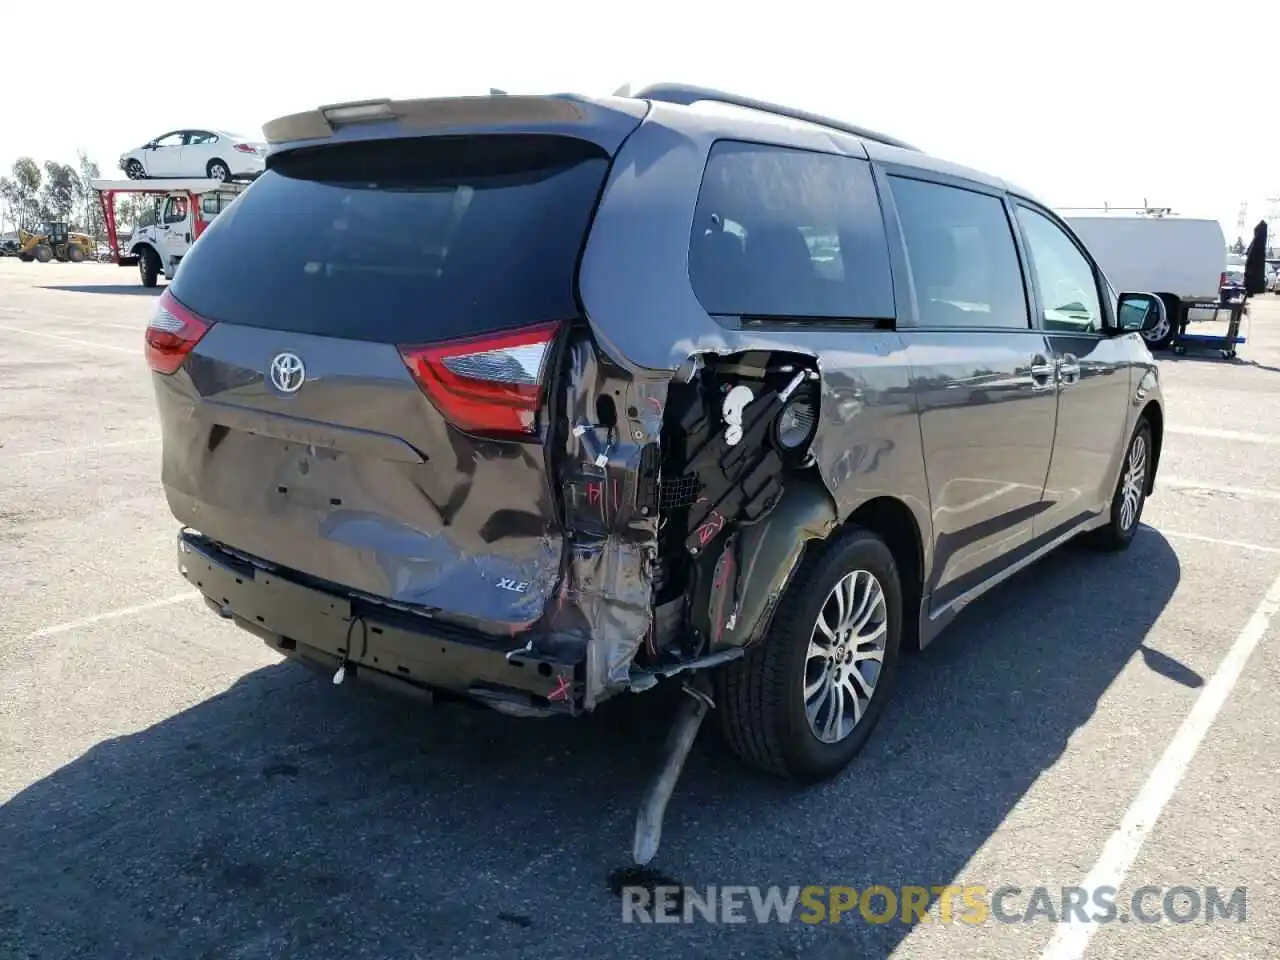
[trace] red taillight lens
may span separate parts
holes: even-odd
[[[258,151],[257,147],[249,144],[237,143],[233,145],[235,150],[243,153],[256,154]]]
[[[155,314],[145,332],[145,349],[148,364],[153,371],[170,376],[179,369],[190,353],[212,326],[211,322],[205,321],[180,302],[166,289],[161,295]]]
[[[463,431],[488,436],[522,438],[536,435],[544,372],[560,324],[552,322],[510,333],[488,335],[426,346],[400,346],[401,355],[417,383],[446,418]]]
[[[1220,287],[1227,285],[1227,280],[1228,276],[1226,272],[1220,273]]]

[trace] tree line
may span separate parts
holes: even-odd
[[[9,176],[0,176],[0,234],[12,229],[33,230],[50,221],[66,221],[71,229],[86,233],[98,241],[106,240],[106,229],[98,196],[89,181],[101,178],[99,166],[82,151],[78,151],[75,166],[51,160],[40,164],[30,157],[20,157],[13,164]],[[138,226],[154,215],[154,200],[144,195],[116,196],[115,213],[118,226]]]

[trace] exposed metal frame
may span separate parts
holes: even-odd
[[[920,149],[896,138],[853,124],[794,108],[709,88],[675,83],[656,83],[630,94],[634,98],[651,100],[688,106],[698,102],[710,101],[741,107],[830,128],[857,137],[886,145],[919,153]]]

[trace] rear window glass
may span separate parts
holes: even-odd
[[[691,239],[690,280],[698,299],[707,313],[768,318],[887,319],[895,314],[886,236],[869,162],[858,159],[759,144],[720,141],[711,150],[700,191]]]
[[[577,316],[574,279],[577,261],[608,166],[608,158],[594,145],[563,137],[505,135],[384,141],[318,148],[275,157],[266,173],[221,212],[185,258],[173,282],[173,295],[209,320],[344,338],[400,343],[456,337]]]

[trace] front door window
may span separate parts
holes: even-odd
[[[1072,333],[1099,333],[1103,327],[1103,314],[1096,276],[1090,263],[1066,233],[1047,216],[1019,204],[1017,216],[1030,249],[1030,256],[1041,299],[1043,315],[1041,319],[1045,330]]]

